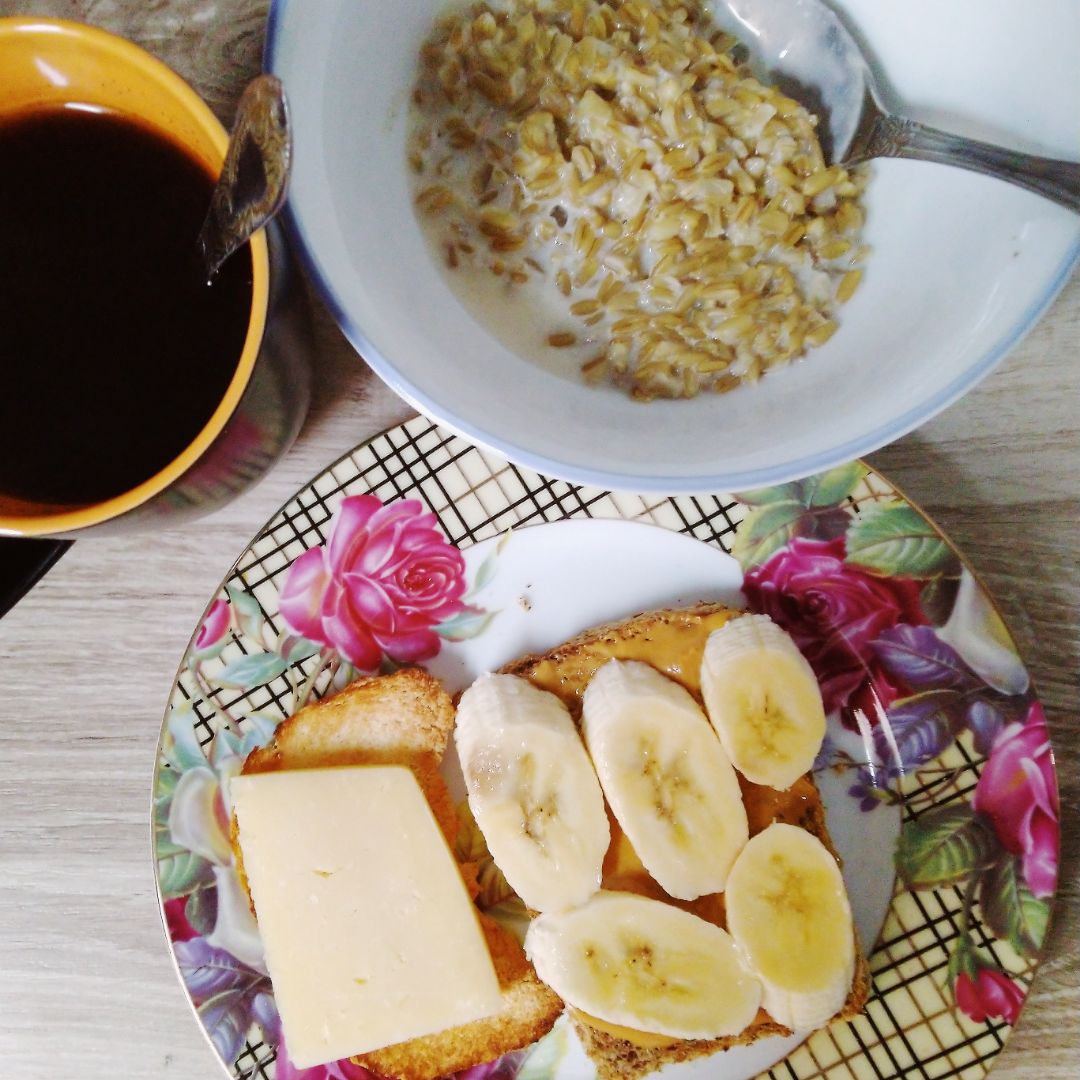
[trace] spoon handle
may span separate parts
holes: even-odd
[[[911,120],[881,112],[876,116],[865,140],[859,147],[852,163],[876,157],[890,157],[916,159],[961,167],[1009,182],[1046,197],[1075,212],[1080,212],[1080,163],[1046,158],[1021,153],[971,139],[960,137]]]
[[[276,77],[263,74],[248,84],[239,102],[234,126],[220,177],[212,195],[211,204],[198,239],[208,280],[212,279],[223,262],[249,239],[252,234],[275,214],[284,201],[290,169],[291,137],[287,107],[281,83]]]

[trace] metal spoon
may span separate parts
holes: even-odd
[[[221,175],[212,195],[211,204],[197,241],[208,282],[212,279],[222,263],[273,217],[284,203],[291,164],[292,142],[287,103],[281,81],[272,75],[260,75],[250,82],[241,96]]]
[[[962,167],[1019,185],[1080,213],[1080,163],[1038,157],[950,134],[903,117],[883,104],[884,96],[862,51],[837,14],[820,0],[716,0],[717,24],[736,34],[749,53],[752,67],[819,116],[822,147],[828,162],[852,165],[877,157],[911,158]]]

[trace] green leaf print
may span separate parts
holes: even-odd
[[[187,899],[184,910],[185,916],[195,931],[203,936],[207,936],[213,931],[217,914],[217,890],[215,885],[206,885],[195,890]]]
[[[226,586],[226,592],[234,612],[236,623],[243,634],[253,640],[260,640],[264,620],[262,612],[258,602],[252,594],[235,585]]]
[[[158,860],[159,883],[163,899],[167,900],[189,894],[198,886],[213,883],[212,865],[205,858],[185,850]]]
[[[980,883],[979,901],[984,920],[996,938],[1007,940],[1017,952],[1024,956],[1035,957],[1042,945],[1049,917],[1049,905],[1033,895],[1021,879],[1017,857],[1010,854],[997,861],[984,875]]]
[[[793,501],[802,504],[802,486],[799,481],[770,487],[746,491],[735,494],[734,498],[745,505],[759,507],[781,502]]]
[[[474,638],[486,630],[497,613],[474,608],[467,608],[433,628],[438,635],[446,640],[458,642]]]
[[[796,534],[805,511],[801,503],[791,500],[786,500],[756,507],[749,512],[738,528],[732,547],[732,554],[745,570],[764,562],[775,552],[786,545]]]
[[[237,658],[226,665],[212,680],[221,687],[239,689],[248,689],[264,684],[284,672],[287,666],[285,659],[276,653],[258,653]]]
[[[288,665],[300,662],[319,653],[322,648],[319,644],[297,635],[286,635],[280,641],[278,650]]]
[[[896,870],[911,888],[926,888],[957,883],[985,866],[1000,850],[994,834],[974,812],[968,803],[936,808],[903,825],[895,854]]]
[[[802,500],[805,506],[817,508],[837,506],[852,494],[867,472],[866,467],[856,460],[808,478],[801,482]]]
[[[882,575],[923,579],[932,577],[950,568],[954,562],[951,550],[934,529],[914,508],[904,503],[891,502],[870,506],[864,509],[860,517],[854,520],[847,534],[847,561]]]
[[[173,708],[170,712],[167,724],[169,738],[165,742],[163,755],[173,769],[179,772],[206,764],[206,758],[194,729],[194,716],[190,709],[179,709]]]

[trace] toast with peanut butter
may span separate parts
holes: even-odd
[[[241,771],[248,774],[285,770],[356,765],[407,765],[413,772],[452,851],[459,824],[453,801],[439,770],[453,726],[455,712],[450,697],[435,679],[418,669],[406,668],[388,676],[362,677],[336,695],[307,706],[281,723],[269,744],[250,753]],[[536,977],[517,940],[489,917],[477,913],[490,952],[501,993],[502,1007],[495,1015],[360,1055],[351,1060],[383,1077],[405,1080],[432,1080],[491,1060],[536,1041],[552,1027],[564,1007],[560,999]],[[464,863],[460,870],[473,899],[478,893],[475,864]],[[241,880],[246,887],[235,819],[232,824],[233,847]]]
[[[626,620],[590,629],[545,653],[526,656],[507,664],[501,671],[522,677],[564,701],[575,721],[580,721],[584,689],[601,666],[613,659],[645,662],[681,685],[701,704],[700,669],[708,635],[742,613],[715,603],[701,603],[685,609],[644,612]],[[791,1035],[791,1031],[760,1009],[752,1023],[738,1034],[715,1039],[664,1039],[599,1023],[570,1010],[582,1044],[603,1080],[633,1080],[674,1062],[686,1061],[774,1035]],[[839,862],[827,831],[823,802],[812,775],[808,772],[783,792],[739,778],[751,838],[777,821],[796,826],[814,835]],[[671,903],[721,927],[727,929],[723,892],[683,901],[670,897],[650,876],[610,812],[611,842],[603,864],[602,888],[638,894]],[[863,1008],[869,989],[868,968],[856,935],[854,975],[848,997],[835,1019],[850,1018]]]

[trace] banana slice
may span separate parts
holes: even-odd
[[[712,1038],[739,1033],[754,1020],[761,998],[761,985],[744,967],[732,938],[722,929],[672,905],[627,893],[599,891],[582,907],[566,912],[539,915],[531,924],[525,938],[525,950],[540,979],[552,988],[568,1005],[602,1021],[638,1031],[679,1038]]]
[[[672,897],[687,900],[723,890],[731,866],[748,837],[748,823],[736,773],[701,709],[685,689],[643,662],[610,660],[589,681],[583,697],[582,730],[608,804],[648,873]]]
[[[536,911],[560,910],[582,903],[599,888],[603,860],[611,835],[599,783],[569,712],[558,698],[513,675],[490,674],[479,677],[462,695],[458,705],[454,738],[465,780],[469,805],[495,862],[524,904]]]
[[[788,824],[775,823],[751,839],[732,867],[725,895],[728,928],[750,967],[760,979],[764,990],[762,1005],[774,1020],[796,1031],[810,1031],[822,1026],[841,1009],[850,992],[855,966],[855,942],[851,910],[837,860],[811,832]]]
[[[746,615],[730,621],[707,638],[701,669],[701,687],[706,710],[734,767],[752,782],[785,791],[811,768],[824,739],[826,720],[819,686],[810,666],[788,634],[764,615]]]

